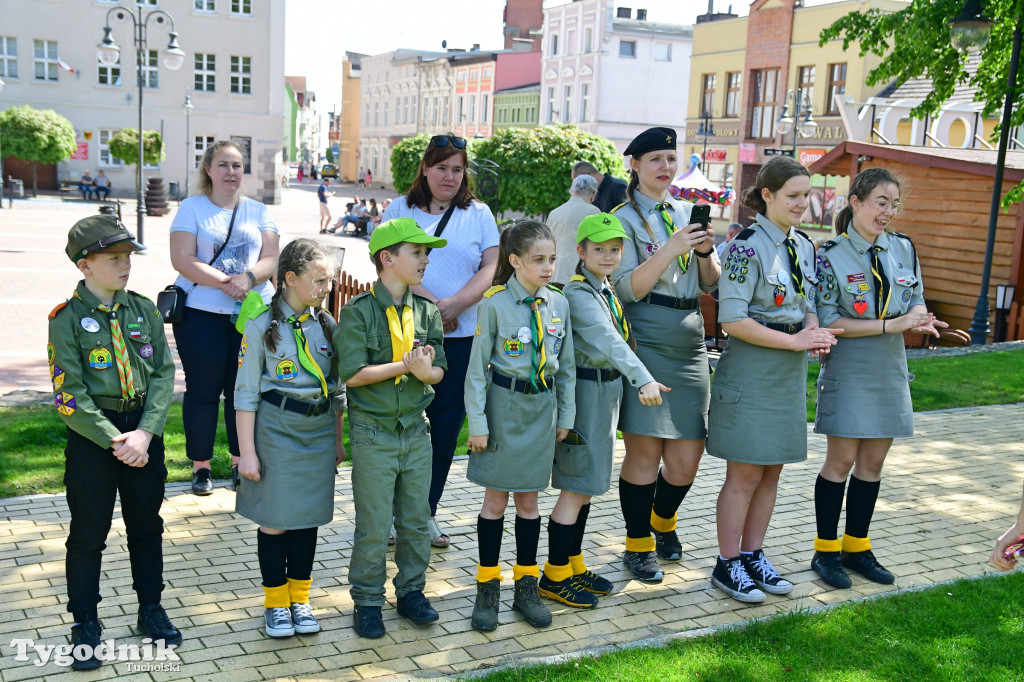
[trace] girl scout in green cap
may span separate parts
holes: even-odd
[[[553,234],[543,223],[528,220],[513,223],[501,233],[495,281],[480,303],[465,388],[471,454],[466,476],[486,489],[477,527],[479,554],[476,603],[472,617],[472,627],[488,632],[497,628],[500,569],[499,562],[504,513],[510,492],[514,494],[516,550],[514,609],[521,611],[530,624],[540,628],[551,623],[551,614],[538,595],[539,569],[536,556],[541,524],[537,504],[537,493],[549,486],[556,441],[565,440],[575,421],[573,340],[567,301],[560,291],[548,286],[554,273],[555,249]],[[486,376],[488,364],[492,369],[489,385]]]
[[[808,350],[818,354],[828,353],[841,329],[821,329],[815,314],[816,275],[814,268],[814,248],[807,236],[795,228],[807,207],[811,187],[808,171],[791,157],[773,157],[760,169],[755,184],[744,192],[743,204],[758,212],[754,223],[730,242],[721,280],[719,321],[730,337],[715,372],[711,396],[707,453],[727,461],[726,478],[717,501],[717,528],[720,554],[712,574],[712,583],[740,602],[761,602],[766,594],[788,594],[794,586],[782,578],[764,554],[762,547],[775,502],[779,477],[784,464],[806,460],[807,449],[805,400]]]
[[[880,487],[881,470],[893,438],[913,437],[913,415],[903,331],[939,336],[938,328],[948,327],[926,309],[916,251],[908,236],[889,230],[890,221],[902,210],[900,182],[887,170],[874,167],[857,175],[851,186],[848,203],[838,215],[836,225],[838,237],[822,245],[817,257],[818,294],[816,303],[820,324],[845,330],[823,364],[819,377],[815,432],[827,434],[827,457],[815,484],[816,535],[811,566],[830,587],[847,588],[852,584],[847,567],[878,583],[891,584],[896,578],[874,558],[867,533]],[[837,534],[846,481],[853,470],[846,496],[846,529],[841,541]]]
[[[562,291],[569,303],[576,367],[575,403],[577,407],[574,431],[581,437],[571,444],[568,439],[556,445],[552,482],[561,492],[549,519],[549,554],[540,583],[540,594],[573,607],[590,608],[597,605],[597,594],[608,594],[612,588],[611,582],[586,569],[581,549],[592,496],[606,493],[610,485],[615,440],[624,381],[637,391],[643,405],[661,405],[661,392],[671,390],[655,381],[630,346],[631,332],[628,321],[608,278],[619,265],[626,236],[620,220],[613,215],[604,213],[585,217],[577,229],[577,271]]]
[[[309,598],[318,527],[333,520],[335,467],[346,457],[341,438],[346,390],[339,381],[336,358],[331,341],[336,322],[319,306],[330,289],[335,268],[334,259],[312,239],[296,239],[281,251],[277,276],[277,288],[269,305],[246,321],[239,354],[234,400],[241,456],[239,466],[241,480],[236,499],[236,512],[258,524],[257,549],[265,598],[265,633],[273,638],[320,631],[320,627],[311,610]]]
[[[627,203],[614,210],[632,243],[623,250],[622,262],[611,278],[636,331],[636,354],[657,380],[672,388],[661,406],[646,407],[632,390],[624,396],[620,424],[627,452],[620,472],[619,493],[626,530],[624,562],[637,580],[656,583],[664,577],[654,550],[665,560],[679,560],[682,549],[675,532],[677,511],[694,480],[704,450],[710,382],[699,295],[716,287],[721,270],[714,252],[714,230],[689,221],[692,204],[673,199],[667,191],[677,173],[676,131],[659,127],[642,132],[624,151],[631,156]]]

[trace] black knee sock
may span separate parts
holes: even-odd
[[[576,556],[582,554],[582,542],[585,534],[585,530],[591,506],[589,503],[582,506],[578,514],[576,522],[574,526],[574,536],[569,551],[569,556]]]
[[[548,561],[551,565],[560,566],[564,566],[568,564],[571,553],[571,549],[576,533],[576,525],[564,525],[556,522],[552,519],[549,519],[548,527],[549,543]]]
[[[620,477],[619,482],[619,492],[620,504],[628,538],[641,538],[650,537],[650,516],[656,487],[656,483],[641,485],[631,483]]]
[[[498,565],[503,531],[503,517],[496,519],[486,519],[478,515],[477,526],[479,562],[481,566],[493,567]]]
[[[287,539],[286,534],[268,534],[258,530],[257,535],[258,542],[257,549],[263,587],[278,587],[286,584]]]
[[[516,563],[522,566],[532,566],[537,564],[537,551],[541,526],[541,521],[539,517],[535,519],[527,519],[517,515],[515,522],[516,552]]]
[[[838,536],[838,526],[840,515],[842,510],[845,482],[833,482],[824,478],[819,474],[815,482],[814,497],[817,537],[823,540],[836,540]],[[849,516],[849,506],[846,514]]]
[[[880,487],[880,482],[868,482],[851,475],[847,493],[846,508],[846,534],[858,538],[867,538],[870,525]]]
[[[303,529],[291,530],[286,532],[284,536],[287,540],[287,578],[294,580],[310,580],[317,542],[317,527]]]
[[[679,486],[671,484],[663,477],[662,471],[659,471],[652,508],[654,513],[664,519],[671,519],[675,517],[679,507],[693,484]]]

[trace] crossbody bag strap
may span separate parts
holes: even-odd
[[[438,225],[433,236],[436,238],[440,238],[456,207],[454,200],[453,202],[448,208],[438,224]],[[426,252],[429,254],[431,249],[429,247]]]
[[[240,202],[240,197],[238,197],[235,204],[229,224],[229,227],[225,241],[215,252],[207,265],[212,266],[224,249],[229,241],[233,230],[233,226]],[[193,283],[186,294],[191,293],[198,285],[198,283]]]

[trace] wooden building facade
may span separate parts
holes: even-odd
[[[908,234],[915,244],[923,273],[926,299],[934,313],[953,328],[969,330],[981,285],[997,153],[993,150],[884,145],[845,140],[810,167],[811,173],[853,177],[859,172],[874,167],[884,167],[903,179],[905,185],[904,210],[891,224],[893,229]],[[1007,320],[1007,340],[1024,339],[1024,316],[1020,307],[1024,293],[1024,268],[1022,264],[1022,245],[1024,241],[1024,204],[1017,204],[999,214],[990,280],[990,327],[994,319],[996,285],[1016,284],[1015,298]],[[1024,151],[1011,151],[1007,153],[1002,190],[1003,196],[1024,178]]]

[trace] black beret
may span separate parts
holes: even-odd
[[[655,127],[644,131],[634,138],[624,151],[624,155],[628,156],[637,157],[647,152],[661,150],[674,150],[678,147],[676,142],[677,136],[675,130],[665,127]]]

